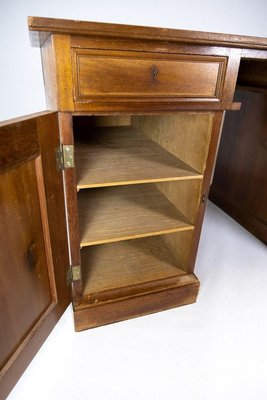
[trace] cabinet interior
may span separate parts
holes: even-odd
[[[237,82],[237,89],[263,93],[267,94],[267,61],[263,59],[251,59],[241,58],[240,65],[238,73]]]
[[[135,294],[146,291],[157,291],[167,284],[177,283],[181,277],[189,272],[189,259],[195,222],[201,195],[201,190],[213,120],[213,113],[180,112],[172,115],[125,115],[103,116],[73,116],[73,124],[80,238],[81,258],[81,271],[84,302],[90,304]]]

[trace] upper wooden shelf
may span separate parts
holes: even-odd
[[[233,34],[213,33],[196,31],[150,27],[125,25],[121,24],[105,23],[83,21],[51,18],[36,17],[30,16],[28,19],[28,24],[31,35],[32,44],[36,46],[41,46],[50,34],[63,34],[78,35],[100,37],[115,37],[125,39],[136,39],[165,41],[181,43],[200,44],[210,46],[221,46],[245,48],[250,48],[267,49],[267,39],[258,37],[248,36],[244,36]]]
[[[81,240],[81,247],[104,243],[150,236],[187,230],[192,230],[193,226],[157,188],[154,184],[146,184],[142,185],[135,185],[85,190],[78,193],[79,220]]]
[[[77,189],[130,184],[191,179],[201,179],[202,175],[154,142],[133,128],[127,126],[123,127],[88,128],[88,133],[78,140],[75,144],[75,161],[77,180]]]

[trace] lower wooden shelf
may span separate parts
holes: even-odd
[[[81,330],[113,322],[194,302],[198,292],[199,283],[195,275],[184,270],[185,266],[180,261],[170,250],[164,241],[164,236],[151,237],[93,246],[82,249],[81,254],[83,285],[83,301],[74,306],[75,325],[77,330]]]

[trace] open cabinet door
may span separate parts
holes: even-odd
[[[55,150],[59,145],[59,134],[57,113],[45,112],[0,124],[0,368],[0,399],[6,397],[41,346],[70,302],[70,293],[66,283],[66,272],[69,264],[68,255],[62,172],[57,169]]]

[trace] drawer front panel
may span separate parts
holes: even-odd
[[[223,81],[226,59],[222,57],[193,56],[165,54],[157,55],[151,53],[126,52],[87,50],[73,49],[73,65],[75,88],[75,101],[81,102],[92,101],[113,101],[125,98],[146,100],[150,101],[154,98],[195,99],[209,99],[213,100],[220,99]]]

